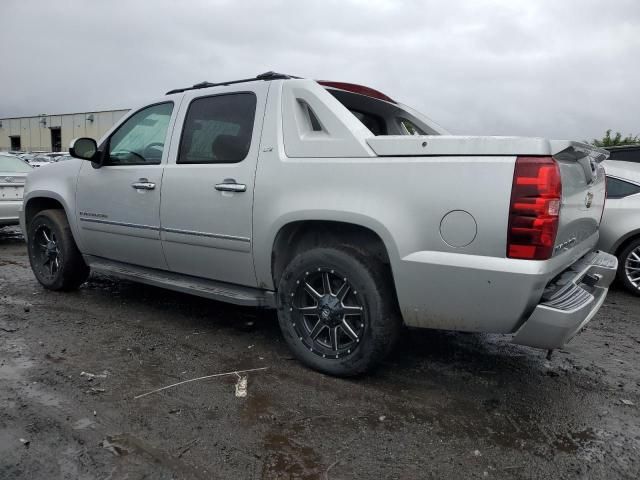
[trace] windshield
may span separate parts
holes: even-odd
[[[33,169],[29,165],[22,160],[16,157],[4,155],[0,155],[0,172],[21,173],[25,173],[30,171]]]

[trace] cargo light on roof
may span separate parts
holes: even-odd
[[[385,101],[392,103],[398,103],[386,95],[381,92],[366,86],[359,85],[350,83],[330,81],[320,80],[316,82],[325,87],[338,89],[346,91],[363,95]]]

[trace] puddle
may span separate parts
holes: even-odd
[[[137,456],[141,456],[145,457],[175,473],[177,478],[203,478],[201,474],[184,463],[173,455],[151,445],[147,442],[140,439],[130,434],[125,433],[106,437],[100,445],[118,457]]]
[[[584,448],[599,438],[591,427],[586,429],[581,431],[565,434],[567,435],[558,435],[556,440],[553,442],[553,446],[558,450],[565,453],[575,453],[582,448]]]
[[[92,419],[88,418],[83,418],[73,423],[72,428],[75,430],[83,430],[93,425],[94,425],[94,421]]]
[[[35,365],[34,361],[27,357],[26,353],[27,349],[24,340],[18,337],[16,338],[12,338],[10,342],[7,342],[8,348],[2,350],[4,359],[0,361],[0,379],[7,380],[19,380],[23,378],[23,373],[27,370]]]
[[[27,348],[22,338],[15,338],[7,349],[2,352],[5,357],[0,364],[0,380],[10,381],[14,384],[14,388],[20,392],[21,396],[31,399],[42,405],[49,407],[58,407],[62,402],[61,398],[45,389],[40,383],[25,381],[25,375],[27,371],[35,365],[35,361],[27,356]]]
[[[321,456],[311,448],[294,442],[288,435],[279,433],[273,433],[266,436],[264,445],[267,450],[271,452],[264,461],[261,479],[272,479],[291,478],[307,480],[314,480],[320,478],[327,468],[322,462]]]
[[[24,358],[18,358],[16,359],[7,359],[4,363],[0,365],[0,379],[5,380],[17,380],[22,378],[22,372],[32,367],[35,363],[32,360]]]

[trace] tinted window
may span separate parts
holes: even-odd
[[[372,132],[375,136],[383,135],[387,135],[387,130],[385,122],[380,116],[374,114],[361,112],[354,110],[350,110],[352,114]]]
[[[400,117],[399,122],[402,130],[405,135],[426,135],[422,130],[409,120]]]
[[[607,198],[621,198],[639,193],[640,193],[640,186],[621,180],[611,177],[607,177]]]
[[[164,103],[145,108],[136,113],[123,123],[111,137],[109,141],[109,151],[106,164],[113,165],[133,165],[160,164],[164,148],[164,144],[173,108],[173,103]]]
[[[242,161],[247,155],[250,149],[256,106],[256,96],[251,93],[241,93],[200,98],[194,100],[190,105],[185,120],[181,142],[179,157],[177,163],[186,164],[211,163],[236,163]]]
[[[23,173],[31,171],[32,167],[27,164],[22,160],[18,158],[10,156],[0,155],[0,172],[5,173]]]
[[[609,160],[614,160],[634,162],[640,162],[640,147],[631,147],[623,149],[614,149],[610,150]]]
[[[330,88],[326,90],[333,96],[375,135],[411,135],[438,134],[438,133],[399,105],[360,94]]]

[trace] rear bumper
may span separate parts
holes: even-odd
[[[617,268],[617,258],[600,250],[588,254],[562,273],[546,289],[541,301],[531,315],[516,333],[513,339],[514,343],[545,349],[560,348],[578,333],[594,316],[604,302],[609,286],[615,277]]]
[[[19,212],[21,208],[22,204],[22,200],[15,201],[11,200],[9,201],[0,201],[0,226],[16,225],[19,224]]]

